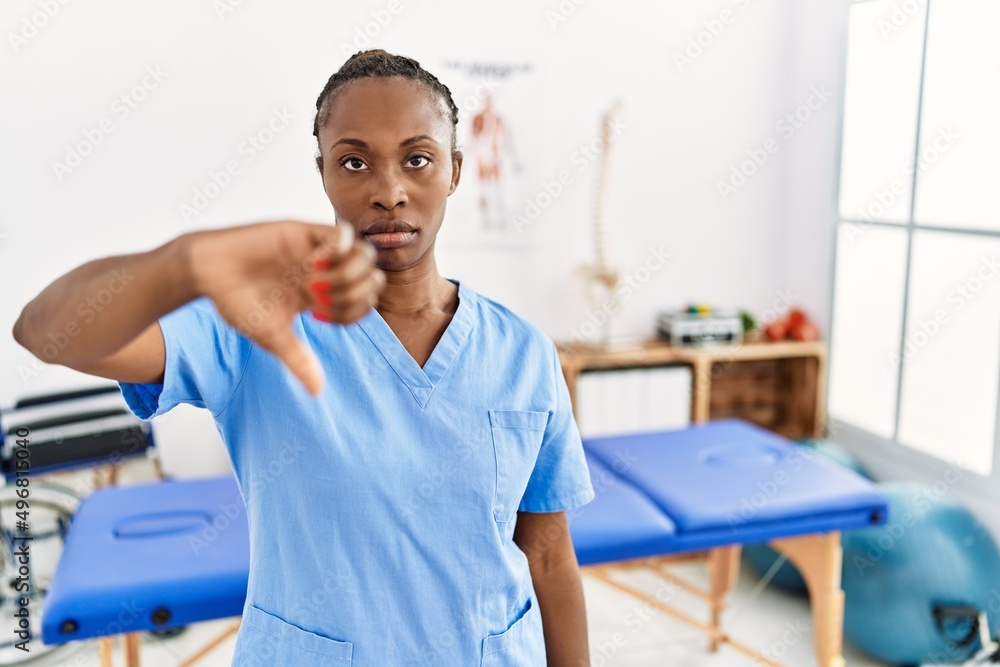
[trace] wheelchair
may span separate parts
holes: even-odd
[[[57,664],[86,647],[82,642],[47,647],[41,640],[42,604],[63,548],[65,536],[81,499],[96,488],[115,485],[121,463],[144,456],[151,460],[158,479],[164,479],[150,425],[135,417],[126,406],[116,384],[23,398],[12,407],[0,411],[0,470],[3,479],[0,489],[0,666],[39,666]],[[94,471],[93,482],[78,484],[76,488],[52,480],[58,474],[90,468]]]

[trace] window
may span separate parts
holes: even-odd
[[[990,0],[931,0],[900,3],[896,0],[869,0],[851,5],[846,66],[831,344],[829,407],[832,419],[879,439],[891,447],[904,447],[988,477],[992,474],[996,446],[1000,374],[1000,195],[1000,42],[993,33],[1000,22],[1000,3]]]

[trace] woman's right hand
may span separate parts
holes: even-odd
[[[196,292],[211,299],[222,317],[242,334],[273,354],[286,365],[313,396],[322,389],[323,375],[317,359],[292,331],[292,320],[301,312],[308,309],[320,320],[338,324],[348,324],[358,320],[374,307],[385,283],[385,274],[374,265],[375,251],[370,244],[356,240],[350,227],[343,224],[334,226],[291,221],[279,221],[193,233],[189,237],[188,261]]]

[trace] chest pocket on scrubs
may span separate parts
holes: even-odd
[[[237,650],[232,663],[233,667],[324,667],[330,665],[338,667],[349,667],[352,663],[353,646],[352,642],[331,639],[300,628],[251,604],[247,606],[242,621],[243,627],[239,633]]]
[[[495,521],[504,522],[513,520],[536,461],[549,416],[547,412],[515,410],[489,410],[497,468],[497,483],[494,510]]]

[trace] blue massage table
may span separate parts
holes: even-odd
[[[816,649],[821,667],[840,667],[843,594],[840,588],[840,532],[886,521],[886,501],[871,484],[849,471],[806,457],[801,448],[756,427],[733,419],[680,430],[586,440],[584,445],[596,494],[594,501],[568,513],[577,557],[585,573],[643,600],[708,633],[712,651],[726,643],[770,665],[778,664],[725,634],[719,627],[726,596],[735,583],[741,544],[769,541],[798,567],[809,587],[812,600]],[[110,667],[113,636],[123,634],[127,667],[138,667],[140,631],[167,629],[196,622],[241,615],[249,572],[249,544],[245,510],[233,477],[101,489],[84,500],[68,532],[66,544],[42,611],[42,634],[47,645],[100,636],[102,667]],[[614,568],[642,566],[709,601],[711,622],[700,622],[616,580]],[[664,566],[678,555],[707,552],[711,585],[707,593],[672,576]],[[238,627],[238,623],[184,664],[191,665]]]
[[[842,655],[843,593],[840,588],[841,566],[840,532],[884,523],[887,518],[887,501],[870,482],[846,469],[827,462],[769,432],[740,420],[723,420],[681,430],[592,439],[583,442],[597,497],[590,503],[570,513],[570,527],[579,562],[587,574],[640,599],[709,634],[712,652],[725,642],[763,664],[778,665],[773,659],[728,636],[719,626],[726,596],[735,584],[741,545],[769,542],[798,568],[808,586],[812,604],[814,643],[819,666],[840,667],[845,664]],[[661,600],[617,581],[612,574],[623,566],[642,567],[710,603],[711,620],[704,624]],[[708,551],[710,590],[704,591],[672,575],[665,568],[672,555]]]
[[[60,644],[75,640],[100,638],[99,653],[102,667],[111,667],[114,636],[122,635],[126,666],[139,667],[141,632],[165,630],[203,621],[242,615],[249,577],[249,530],[244,505],[233,475],[203,479],[152,483],[99,489],[84,499],[74,517],[42,610],[42,639],[45,644]],[[190,665],[239,628],[238,622],[193,658],[181,664]]]

